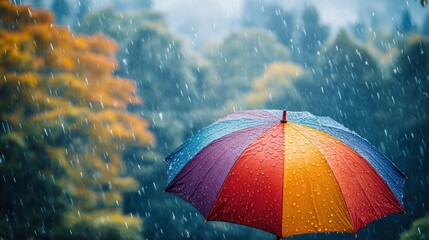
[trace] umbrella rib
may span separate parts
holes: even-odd
[[[365,139],[361,137],[356,133],[332,126],[323,125],[324,128],[332,129],[332,130],[341,132],[342,134],[346,133],[351,134],[355,137],[360,139],[364,142],[368,144],[368,146],[381,155],[385,163],[395,171],[399,176],[406,179],[406,175],[391,161],[381,152],[379,151]],[[377,166],[377,168],[382,169],[383,167],[382,165],[378,164],[378,162],[374,160],[373,165],[366,160],[371,167],[380,178],[384,180],[389,180],[388,182],[396,183],[396,181],[390,175],[390,174],[386,176],[387,179],[381,176],[379,172],[377,172],[374,166]],[[363,144],[359,143],[354,143],[361,148],[358,149],[370,156],[373,156],[373,154],[365,148]],[[311,124],[312,125],[303,125],[311,128],[316,130],[321,131],[329,135],[334,135],[321,129],[318,129],[315,125]],[[336,137],[339,140],[345,145],[352,149],[360,155],[362,155],[355,149],[350,146],[340,139]],[[394,194],[400,204],[402,202],[402,198],[394,193]],[[399,195],[404,195],[400,190]],[[393,192],[393,191],[389,185],[389,189]],[[400,185],[398,189],[401,189]],[[347,138],[346,136],[343,137]]]
[[[366,199],[369,200],[368,195],[360,181],[357,178],[356,180]],[[353,151],[357,153],[359,155],[355,150],[339,139],[337,140],[342,144],[347,147],[348,151]],[[381,179],[383,179],[374,168],[371,164],[368,163],[369,167],[373,170],[377,177]],[[365,226],[370,223],[369,221],[362,226],[358,229],[355,229],[355,226],[353,226],[355,233],[361,228]],[[344,159],[341,154],[338,153],[334,148],[331,149],[340,157],[344,160]],[[393,195],[401,207],[402,209],[402,206],[398,200],[396,198],[391,189],[387,186],[389,191],[391,191]],[[369,204],[373,211],[373,212],[377,212],[374,205],[373,204]],[[351,171],[351,169],[352,169],[348,163],[348,161],[343,161]],[[331,143],[332,143],[332,140],[326,137],[324,137],[325,139]],[[374,221],[384,216],[380,216],[376,215],[378,217],[370,222]],[[347,209],[349,213],[349,217],[351,217],[349,209]],[[337,178],[334,179],[337,181],[338,187],[339,185]],[[329,164],[328,162],[328,166],[331,168]],[[371,200],[367,202],[371,203]],[[344,201],[345,202],[344,198],[342,197]],[[352,155],[351,157],[354,159]],[[340,190],[341,192],[341,188],[339,188]],[[363,165],[358,164],[361,166]]]
[[[302,132],[301,133],[300,129],[298,129],[292,125],[290,126],[293,128],[300,134],[309,141],[312,146],[320,152],[320,153],[326,161],[327,165],[332,173],[333,173],[332,169],[323,153],[320,151],[318,147],[314,144],[312,140],[307,137],[303,132],[307,131],[306,130],[305,128],[301,129],[304,131]],[[341,192],[341,198],[343,202],[344,206],[347,206],[346,202],[343,196],[343,193],[341,189],[338,181],[336,177],[334,177],[334,179],[340,192]],[[347,212],[350,223],[353,225],[351,215],[350,210],[346,207]],[[355,227],[353,226],[352,225],[354,233],[356,233]],[[321,130],[316,129],[316,130],[321,131]],[[319,218],[318,214],[317,217],[318,218]],[[314,206],[314,201],[313,204]],[[297,126],[299,126],[298,124]]]
[[[311,140],[306,137],[308,136],[306,136],[302,133],[301,132],[301,131],[292,125],[290,125],[293,129],[306,139],[311,143],[311,145],[317,149],[317,147],[310,141]],[[314,211],[316,215],[318,223],[319,221],[320,223],[320,219],[317,211],[316,210],[316,206],[314,201],[315,200],[311,201],[314,209],[316,211]],[[308,181],[308,182],[310,185],[311,191],[310,189],[310,193],[313,188],[311,182],[313,181]],[[309,180],[309,179],[308,175],[306,175],[308,180]]]
[[[193,197],[198,188],[203,182],[203,180],[202,179],[206,179],[205,178],[211,171],[215,166],[217,162],[211,162],[211,165],[209,169],[203,176],[201,180],[199,182],[193,190],[191,194],[189,196],[187,200],[191,199],[192,195]],[[232,134],[236,133],[237,132],[232,132],[217,139],[210,143],[202,149],[198,152],[200,152],[209,147],[210,145],[211,144],[215,142],[222,141],[222,139],[231,135]],[[251,143],[251,141],[247,146],[243,148],[244,150],[237,157],[234,162],[240,157],[245,150]],[[188,171],[190,172],[198,166],[199,165],[195,165]],[[235,164],[234,163],[230,170],[232,169]],[[270,126],[267,131],[272,128]],[[241,130],[248,129],[246,128],[245,128]],[[266,131],[261,134],[261,135],[265,133]],[[193,159],[189,160],[192,161],[192,160]],[[253,125],[252,127],[254,127]],[[250,126],[249,128],[251,128]]]
[[[398,172],[401,177],[407,178],[405,174],[392,162],[381,152],[377,150],[377,149],[364,139],[368,144],[369,146],[375,150],[384,158],[389,161],[384,161],[386,162]],[[360,146],[363,152],[367,153],[369,155],[374,155],[369,151],[363,146],[363,145],[359,143],[355,143],[355,144]],[[381,169],[383,167],[379,165],[378,165]],[[373,167],[372,164],[371,165],[370,163],[371,167]],[[359,137],[358,135],[355,136]],[[376,173],[378,174],[377,170]],[[348,146],[347,143],[346,145]],[[355,151],[357,152],[356,149]]]
[[[322,125],[322,127],[331,129],[351,134],[355,137],[361,139],[365,142],[368,143],[369,146],[374,147],[364,138],[363,138],[354,132],[350,131],[345,131],[347,130],[343,129],[333,126],[326,125]],[[404,173],[392,162],[389,159],[388,163],[392,166],[404,177],[406,177]],[[312,128],[326,133],[330,135],[333,135],[321,129],[317,128],[317,126],[313,124],[308,124],[310,125],[304,125]],[[380,154],[384,156],[387,159],[384,154],[380,152]],[[348,145],[344,143],[344,144],[348,146]],[[367,153],[369,152],[365,150]],[[377,151],[379,152],[378,149]]]
[[[355,137],[361,139],[370,147],[384,158],[384,162],[388,164],[393,170],[398,173],[398,175],[404,178],[407,178],[405,174],[392,162],[381,152],[379,151],[365,139],[354,133],[345,131],[338,128],[327,126],[323,126],[325,127],[352,134]],[[393,183],[397,182],[390,176],[390,174],[385,177],[389,179],[384,179],[380,174],[375,168],[374,165],[378,167],[378,168],[382,169],[384,167],[381,165],[376,161],[372,162],[375,164],[372,164],[365,159],[365,160],[379,177],[385,181],[390,180],[389,182],[393,182]],[[371,156],[375,155],[366,149],[361,143],[357,142],[353,144],[355,144],[360,147],[359,149],[363,152],[370,156]],[[346,146],[348,147],[357,153],[362,156],[357,150],[351,147],[346,143],[340,139],[336,138],[340,141]],[[402,199],[398,199],[398,197],[394,194],[400,204]],[[326,133],[330,135],[333,135],[329,133],[322,130],[316,129],[318,130]],[[393,191],[389,186],[389,188],[393,193]]]
[[[379,212],[375,210],[375,205],[371,204],[373,202],[371,202],[369,197],[360,181],[356,179],[356,181],[359,185],[366,198],[370,204],[369,204],[371,207],[374,213]],[[376,175],[378,177],[384,181],[381,182],[385,182],[384,180],[369,162],[368,163],[369,167],[371,168]],[[386,183],[387,187],[387,190],[389,190],[395,198],[401,207],[402,209],[402,206],[399,201],[400,200],[397,200],[395,195],[388,185]],[[343,142],[344,141],[338,140],[350,150],[348,151],[353,151],[357,153],[358,154],[355,150]],[[379,216],[377,213],[377,217],[371,221],[372,222],[383,217],[384,216]],[[365,226],[369,224],[370,222],[363,223],[365,224],[361,226],[361,228]],[[351,169],[350,164],[349,166],[348,161],[344,161],[350,169]],[[333,150],[340,156],[337,151]],[[360,228],[355,230],[357,232]],[[352,155],[351,157],[354,159],[355,159]],[[365,159],[363,160],[367,162]],[[358,165],[362,166],[361,164]]]
[[[368,196],[364,188],[361,183],[357,178],[356,181],[357,182],[369,203],[371,203],[370,198],[368,198]],[[343,144],[347,146],[350,150],[355,151],[343,142],[341,141],[339,141]],[[369,204],[374,212],[376,212],[374,206],[371,204]],[[348,165],[348,161],[344,161],[347,165],[350,170],[351,170],[351,168],[349,164]],[[336,150],[334,150],[337,154],[338,155],[344,160],[345,159],[341,157]],[[382,179],[374,169],[373,169],[379,178],[380,177]],[[360,229],[355,229],[355,234],[358,230]],[[366,224],[361,227],[363,227],[369,223],[366,223]],[[373,167],[369,164],[371,168]],[[354,159],[353,156],[352,158]],[[360,163],[359,165],[361,166]],[[329,166],[329,163],[328,164]]]

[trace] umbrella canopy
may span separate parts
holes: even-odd
[[[280,237],[317,232],[348,232],[355,233],[369,223],[392,213],[404,211],[402,199],[405,175],[379,151],[364,139],[328,117],[318,117],[306,112],[295,112],[276,110],[252,110],[236,112],[218,120],[194,135],[166,158],[168,181],[166,191],[179,196],[194,206],[208,221],[212,220],[230,222],[249,226],[264,230]]]

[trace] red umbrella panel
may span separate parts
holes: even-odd
[[[252,110],[232,113],[201,130],[166,158],[168,181],[167,191],[182,198],[194,206],[208,221],[212,220],[230,222],[258,228],[280,237],[317,232],[348,232],[355,233],[369,223],[392,213],[404,211],[402,199],[405,175],[379,151],[364,139],[328,117],[318,117],[306,112],[295,112],[275,110]]]

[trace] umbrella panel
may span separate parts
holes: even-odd
[[[398,169],[372,146],[356,135],[332,124],[323,127],[318,121],[325,121],[325,118],[312,119],[302,118],[309,127],[290,122],[284,123],[266,121],[260,124],[250,121],[248,127],[241,126],[237,131],[231,131],[201,148],[177,174],[167,187],[167,191],[174,193],[192,204],[209,220],[233,222],[258,228],[282,237],[310,232],[356,232],[368,223],[391,213],[402,211],[401,201],[404,176]],[[168,159],[172,165],[175,157],[187,159],[181,155],[197,150],[183,151],[188,147],[185,143],[184,148],[172,154]],[[224,121],[230,124],[239,120],[239,114],[232,115],[216,122],[217,127]],[[264,120],[266,114],[257,114],[258,120]],[[355,145],[355,149],[349,148],[350,144]]]

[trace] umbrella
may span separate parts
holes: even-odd
[[[166,158],[168,180],[166,191],[175,194],[190,203],[205,217],[206,221],[221,221],[235,223],[253,227],[269,232],[280,238],[301,234],[320,232],[349,232],[354,234],[369,223],[395,212],[404,212],[402,197],[405,175],[379,151],[367,141],[335,121],[328,117],[319,117],[306,112],[298,112],[275,110],[249,110],[231,113],[196,133]]]

